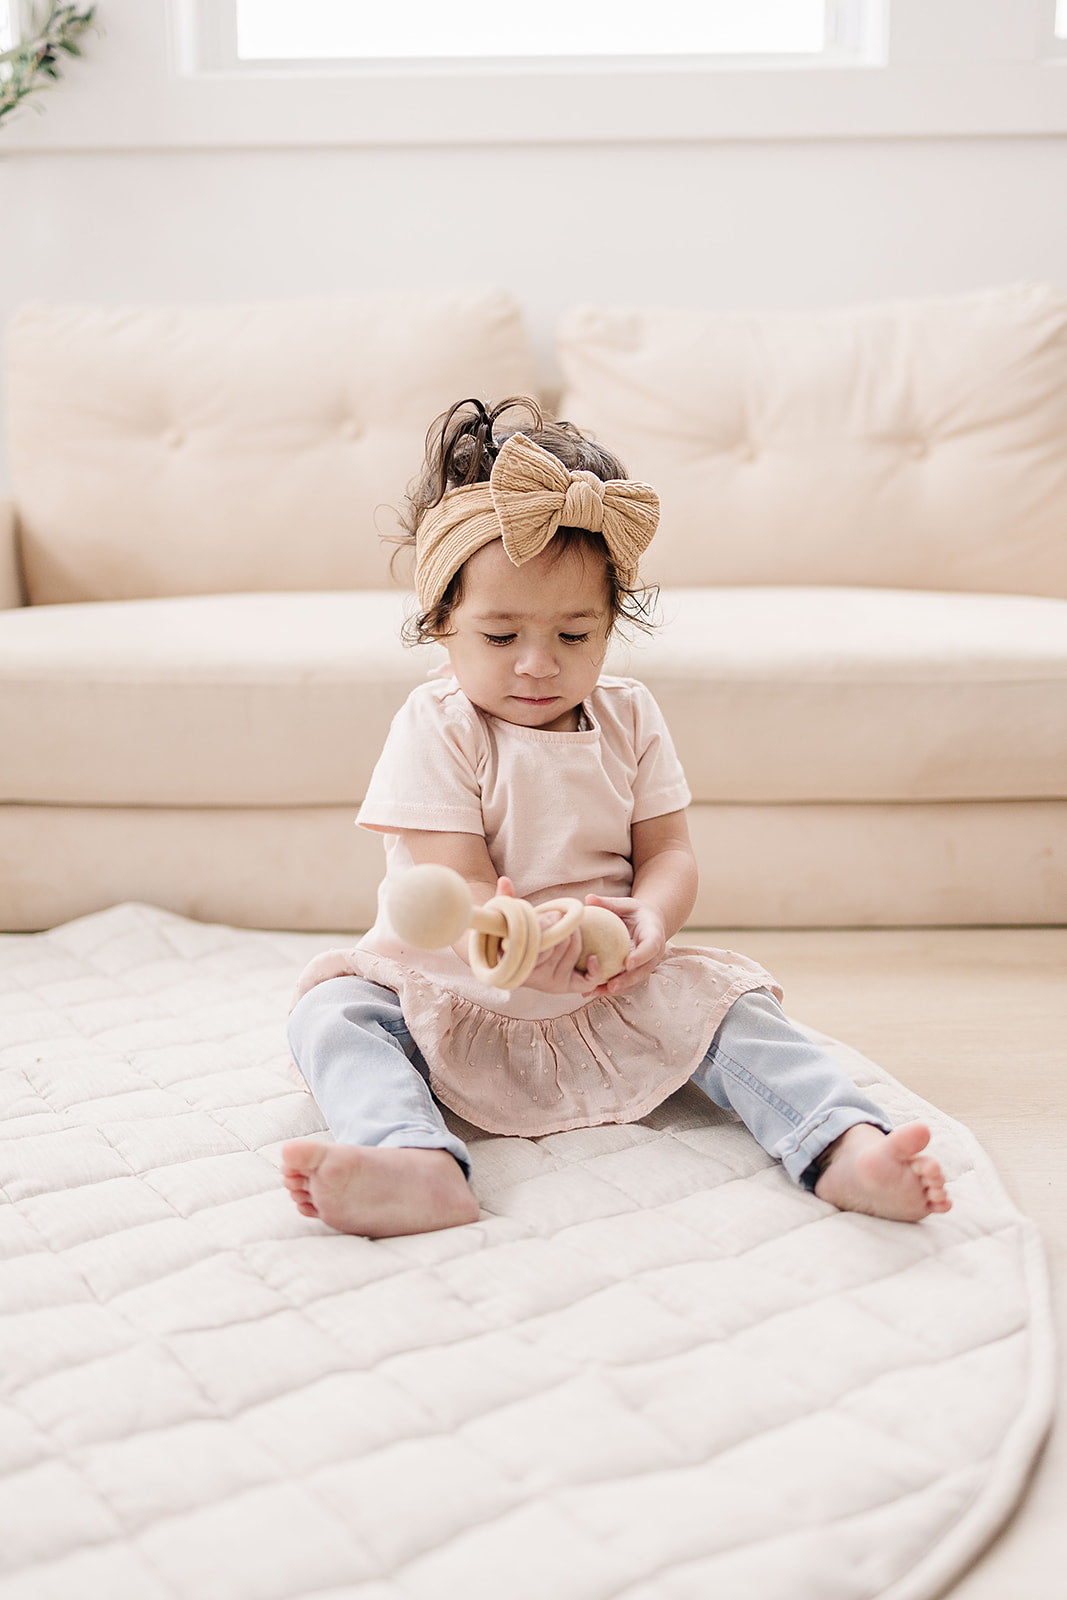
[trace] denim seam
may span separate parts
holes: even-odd
[[[793,1124],[795,1130],[803,1126],[803,1119],[795,1109],[767,1088],[765,1084],[732,1058],[719,1046],[713,1046],[709,1054],[714,1056],[716,1063],[724,1064],[736,1080],[756,1094]]]

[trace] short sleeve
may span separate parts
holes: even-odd
[[[376,831],[397,832],[407,829],[485,834],[481,801],[479,733],[477,718],[456,700],[456,696],[429,683],[414,690],[394,719],[356,819],[359,825]]]
[[[664,717],[651,692],[642,684],[635,681],[633,687],[634,737],[637,771],[633,786],[634,804],[632,819],[635,823],[684,809],[691,802],[691,793]]]

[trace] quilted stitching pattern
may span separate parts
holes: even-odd
[[[928,1116],[956,1209],[915,1228],[839,1213],[794,1188],[735,1122],[687,1089],[640,1123],[527,1140],[486,1138],[463,1124],[484,1216],[475,1226],[387,1242],[342,1237],[296,1214],[277,1177],[279,1144],[323,1125],[287,1069],[282,1021],[294,974],[314,940],[195,924],[145,906],[123,906],[44,934],[0,939],[0,1090],[4,1120],[0,1220],[0,1597],[4,1600],[341,1600],[545,1600],[753,1600],[914,1600],[933,1593],[976,1552],[1011,1506],[1049,1420],[1051,1377],[1044,1265],[1032,1226],[1015,1212],[971,1135],[849,1050],[842,1059],[896,1120]]]

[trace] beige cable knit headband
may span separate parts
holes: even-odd
[[[474,552],[501,537],[507,555],[517,567],[541,553],[562,525],[601,533],[624,586],[631,587],[636,582],[639,559],[653,537],[659,518],[659,498],[651,486],[625,479],[603,481],[588,471],[569,472],[557,458],[525,435],[516,432],[500,447],[488,482],[452,489],[425,514],[416,535],[415,585],[424,614],[439,603],[455,573]]]

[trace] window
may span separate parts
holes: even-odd
[[[16,41],[16,32],[15,5],[14,0],[0,0],[0,54],[12,48]],[[4,68],[0,65],[0,73],[4,72]]]
[[[1067,0],[1056,0],[1053,28],[1053,37],[1051,53],[1063,57],[1067,56]]]
[[[521,60],[573,58],[733,58],[842,59],[867,49],[881,7],[869,0],[734,0],[661,0],[653,7],[644,0],[539,0],[536,9],[514,6],[450,8],[434,0],[394,0],[387,6],[367,0],[233,0],[238,61],[334,61]]]

